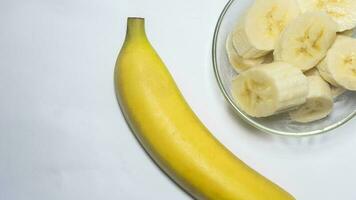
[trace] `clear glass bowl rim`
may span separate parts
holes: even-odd
[[[219,87],[223,95],[229,104],[238,115],[245,121],[254,127],[264,132],[274,134],[285,136],[310,136],[325,133],[339,127],[344,124],[350,120],[356,115],[356,110],[347,116],[343,119],[333,124],[322,129],[312,131],[302,132],[286,132],[273,129],[260,124],[256,122],[250,118],[244,113],[234,104],[232,99],[229,97],[228,93],[224,87],[222,82],[222,78],[220,76],[217,59],[217,45],[221,24],[227,12],[233,3],[239,0],[229,0],[222,11],[219,17],[217,24],[216,24],[213,38],[212,53],[212,59],[215,76]]]

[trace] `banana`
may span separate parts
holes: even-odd
[[[339,87],[346,88],[344,89],[356,91],[356,39],[339,35],[335,42],[328,52],[324,60],[317,66],[320,73],[322,77],[334,86]]]
[[[266,64],[252,68],[238,75],[232,82],[231,92],[239,108],[240,108],[249,115],[253,117],[266,117],[289,109],[303,104],[306,100],[308,92],[308,83],[306,78],[300,70],[287,63],[279,62],[274,62],[276,63]]]
[[[290,63],[304,71],[306,71],[317,65],[319,61],[323,59],[326,53],[336,38],[336,24],[331,19],[331,18],[324,13],[320,12],[309,12],[301,15],[287,26],[276,45],[276,48],[274,52],[274,59],[277,61],[282,61]]]
[[[264,62],[265,58],[263,57],[258,58],[254,59],[246,59],[242,57],[239,55],[238,54],[235,49],[232,42],[232,37],[230,33],[227,38],[226,45],[226,49],[228,58],[230,63],[233,67],[237,73],[239,73],[248,69],[263,62]]]
[[[166,67],[147,39],[144,29],[144,20],[140,18],[129,18],[126,39],[118,57],[115,69],[115,88],[119,104],[128,123],[142,145],[159,166],[178,184],[197,199],[266,200],[293,200],[292,196],[250,168],[235,156],[219,142],[212,135],[193,112],[183,97]]]
[[[343,93],[347,91],[343,88],[341,87],[338,87],[330,85],[331,93],[331,94],[334,99],[338,97],[343,94]],[[307,76],[317,76],[322,78],[317,68],[313,68],[309,70],[303,73]]]
[[[336,22],[338,27],[337,30],[340,32],[354,28],[356,25],[356,1],[354,0],[298,0],[298,3],[302,12],[315,11],[322,11],[326,13]]]
[[[327,63],[326,59],[325,59],[321,61],[317,66],[320,76],[331,85],[335,87],[341,87],[335,80],[332,75],[330,71],[329,71],[327,67]]]
[[[302,123],[306,123],[315,121],[324,118],[330,114],[332,110],[333,106],[333,100],[330,87],[320,76],[313,75],[311,76],[307,76],[309,87],[308,95],[306,101],[306,103],[301,106],[296,110],[289,112],[289,117],[290,115],[291,120]]]
[[[245,58],[257,58],[266,55],[274,49],[275,43],[280,34],[288,23],[299,15],[300,12],[297,4],[295,0],[256,0],[248,10],[242,21],[236,26],[233,35],[233,44],[239,55]]]

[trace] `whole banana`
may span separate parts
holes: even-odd
[[[160,167],[182,187],[197,199],[230,200],[290,200],[295,198],[250,168],[217,141],[192,111],[179,91],[172,77],[158,55],[151,46],[145,34],[143,18],[129,18],[126,39],[118,58],[115,71],[115,83],[118,100],[127,121],[135,134],[144,147]]]

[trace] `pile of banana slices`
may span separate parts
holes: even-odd
[[[244,112],[253,117],[266,117],[288,111],[291,120],[302,123],[307,123],[322,119],[328,116],[332,111],[335,98],[342,94],[347,90],[356,91],[356,39],[352,38],[353,30],[356,26],[356,0],[256,0],[237,24],[227,38],[226,47],[229,61],[238,74],[232,82],[231,91],[236,103]]]

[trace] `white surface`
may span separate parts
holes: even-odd
[[[147,156],[129,130],[120,112],[115,97],[112,78],[116,56],[124,38],[126,16],[141,16],[147,18],[147,30],[150,40],[165,61],[190,105],[215,136],[244,161],[267,177],[281,185],[301,200],[356,200],[356,160],[355,147],[356,143],[355,120],[327,135],[310,138],[289,139],[263,134],[245,124],[235,116],[225,103],[214,78],[211,63],[211,45],[214,27],[220,12],[226,2],[214,0],[177,1],[155,0],[24,0],[6,1],[2,0],[0,6],[0,200],[70,200],[123,199],[127,200],[158,199],[182,200],[191,199],[166,177]]]

